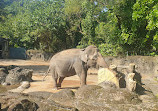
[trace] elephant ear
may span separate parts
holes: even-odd
[[[82,49],[80,55],[81,60],[85,62],[86,64],[88,60],[88,57],[84,50],[86,49]]]

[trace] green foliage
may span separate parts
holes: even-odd
[[[10,45],[14,47],[24,47],[27,49],[39,49],[48,52],[52,52],[54,53],[64,49],[77,47],[82,48],[92,44],[97,46],[103,55],[110,55],[114,56],[126,54],[126,52],[135,52],[136,54],[143,55],[150,53],[150,55],[154,55],[158,54],[158,0],[1,0],[0,5],[0,37],[6,38],[10,38]]]
[[[129,51],[130,52],[134,51],[137,54],[142,54],[142,52],[156,54],[157,50],[157,28],[155,24],[158,23],[157,19],[157,14],[154,14],[158,3],[156,0],[140,0],[132,1],[126,0],[122,0],[114,3],[111,2],[108,6],[110,14],[109,13],[108,19],[110,16],[110,20],[108,20],[106,24],[108,24],[107,27],[111,29],[104,33],[104,35],[109,33],[109,39],[108,37],[109,43],[108,42],[109,45],[114,44],[112,45],[117,44],[118,47],[122,47],[120,48],[122,49],[118,48],[119,52],[121,52],[125,54],[125,52]],[[153,23],[154,22],[154,25],[150,25]],[[115,52],[116,49],[112,51]],[[107,30],[105,26],[104,31],[105,29]],[[152,52],[153,50],[155,52],[153,53]],[[109,23],[112,22],[111,24]],[[114,27],[109,27],[112,26]]]
[[[76,15],[81,13],[81,7],[82,9],[81,5],[83,0],[65,0],[65,14],[68,15]]]
[[[156,25],[158,22],[158,17],[156,13],[158,13],[158,11],[156,7],[158,6],[158,1],[156,0],[137,0],[133,7],[133,16],[132,14],[133,24],[134,24],[132,28],[133,31],[136,36],[136,37],[140,37],[139,41],[140,47],[141,45],[142,50],[157,50],[158,48],[156,44],[158,43],[156,39],[157,33],[158,29]],[[145,48],[149,47],[148,48],[148,49]]]
[[[102,55],[105,56],[109,55],[110,56],[115,56],[122,55],[122,51],[123,49],[117,45],[109,44],[100,44],[99,47],[99,49]]]
[[[63,11],[64,10],[60,8],[64,5],[62,0],[60,1],[53,2],[53,1],[46,0],[41,2],[42,1],[36,1],[24,0],[20,2],[13,2],[12,6],[6,7],[6,8],[10,14],[8,15],[8,19],[4,25],[3,25],[1,30],[3,33],[2,37],[6,37],[10,39],[10,45],[12,45],[15,47],[24,47],[28,49],[33,48],[40,49],[46,51],[56,51],[58,47],[62,48],[66,46],[62,45],[62,46],[60,45],[64,43],[57,44],[59,43],[55,42],[56,41],[61,41],[65,39],[63,33],[65,29],[64,28],[65,22],[63,16],[64,15]],[[51,49],[52,44],[55,48],[53,50]],[[59,45],[55,45],[51,43],[54,43]],[[7,33],[4,33],[6,29]],[[7,29],[11,28],[10,29],[10,30]]]

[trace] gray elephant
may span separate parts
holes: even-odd
[[[86,85],[87,71],[89,67],[104,67],[104,68],[108,67],[108,66],[104,60],[102,56],[98,51],[97,47],[91,45],[84,49],[70,49],[62,51],[56,54],[52,57],[50,61],[50,65],[45,77],[44,78],[46,77],[48,73],[51,73],[53,78],[53,89],[57,90],[58,87],[61,87],[61,84],[65,77],[67,77],[72,76],[77,74],[80,78],[80,84],[81,86]],[[58,85],[57,83],[58,80]]]

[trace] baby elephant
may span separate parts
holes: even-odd
[[[89,67],[101,67],[105,68],[108,67],[100,53],[98,51],[97,47],[91,45],[84,49],[70,49],[62,51],[56,54],[52,57],[50,61],[50,65],[45,77],[44,78],[46,77],[48,73],[50,73],[52,74],[53,82],[53,89],[56,90],[59,88],[57,87],[61,87],[61,84],[65,77],[67,77],[72,76],[77,74],[79,76],[80,80],[80,84],[81,86],[86,85],[87,71]],[[58,85],[57,83],[58,80]]]

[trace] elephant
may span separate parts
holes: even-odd
[[[80,84],[81,86],[86,85],[87,72],[88,68],[93,67],[100,67],[107,68],[108,66],[104,60],[102,56],[99,52],[97,47],[92,45],[89,46],[83,49],[68,49],[60,52],[56,54],[51,58],[49,68],[47,72],[46,73],[45,77],[44,76],[43,81],[49,72],[50,73],[52,74],[53,82],[53,89],[56,90],[61,87],[61,84],[65,77],[67,77],[72,76],[77,74],[79,76],[80,80]],[[57,83],[58,80],[58,85]]]

